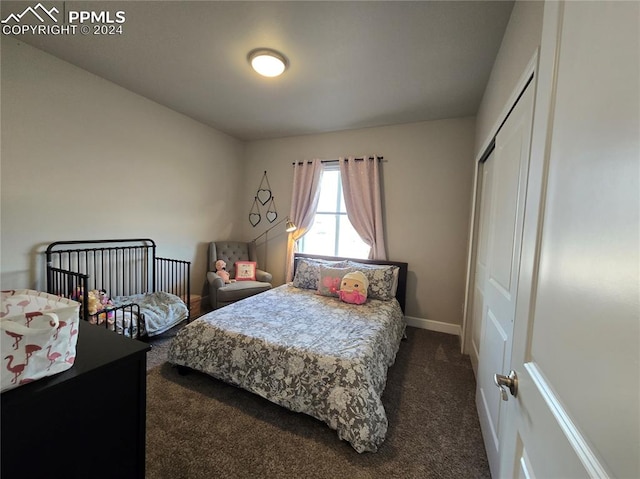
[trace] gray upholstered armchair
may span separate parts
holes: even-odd
[[[255,249],[255,243],[225,241],[223,242],[213,242],[209,244],[208,267],[207,279],[209,286],[209,297],[212,309],[216,309],[245,298],[271,289],[272,274],[256,269],[256,281],[239,281],[225,284],[222,278],[216,274],[215,264],[218,259],[226,262],[226,269],[232,279],[236,278],[234,265],[236,261],[258,261]]]

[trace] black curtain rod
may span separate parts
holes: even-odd
[[[385,160],[383,156],[379,156],[375,157],[371,156],[372,157],[364,158],[354,158],[355,161],[362,161],[365,159],[373,160],[376,159],[379,161]],[[321,160],[321,163],[337,163],[341,160]],[[301,165],[305,163],[301,161],[302,162],[297,162],[298,165]],[[342,161],[348,161],[348,158],[346,158]],[[311,161],[307,161],[308,164],[312,163]],[[293,162],[292,165],[296,165],[296,162]]]

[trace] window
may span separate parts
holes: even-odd
[[[300,251],[305,253],[332,256],[342,256],[358,258],[367,258],[370,248],[360,237],[353,227],[347,216],[346,207],[343,196],[339,165],[325,165],[321,181],[319,202],[312,226],[306,234],[300,239],[299,244]]]

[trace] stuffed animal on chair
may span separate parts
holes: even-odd
[[[216,273],[222,280],[223,278],[224,283],[231,283],[229,274],[226,270],[226,262],[222,260],[218,260],[215,264],[216,269]]]

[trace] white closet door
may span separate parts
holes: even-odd
[[[489,212],[486,269],[486,280],[484,284],[482,331],[477,379],[477,390],[476,401],[492,475],[499,477],[499,469],[506,404],[493,380],[495,374],[508,370],[511,360],[511,349],[518,283],[523,220],[530,152],[531,131],[533,111],[534,88],[531,83],[523,93],[496,136],[492,171],[490,208]]]
[[[477,241],[473,301],[473,318],[471,335],[472,359],[474,370],[477,376],[477,361],[480,355],[480,347],[482,339],[482,328],[484,312],[484,300],[487,276],[488,240],[489,234],[492,191],[492,180],[494,157],[493,151],[481,165],[480,174],[480,191],[478,221]]]

